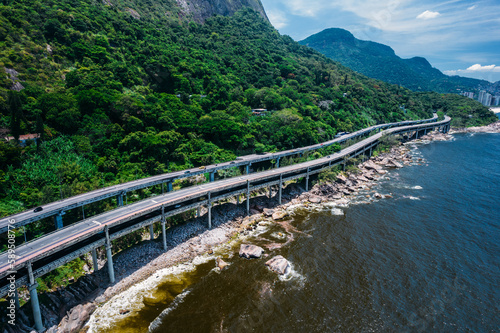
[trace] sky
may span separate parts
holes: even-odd
[[[271,22],[280,33],[288,35],[297,41],[328,28],[342,28],[351,32],[356,38],[378,42],[392,47],[398,56],[405,58],[417,56],[425,57],[432,65],[446,74],[477,78],[493,82],[500,81],[500,0],[482,0],[478,1],[462,0],[439,1],[421,0],[261,0]]]

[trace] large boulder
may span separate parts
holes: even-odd
[[[264,208],[263,211],[264,215],[268,217],[272,216],[274,212],[274,210],[272,209]]]
[[[219,258],[217,258],[216,261],[216,267],[220,270],[222,270],[228,266],[229,264],[224,261],[223,259]]]
[[[266,262],[266,264],[270,269],[278,274],[283,275],[289,272],[290,270],[290,264],[287,259],[280,255],[278,255]]]
[[[65,333],[74,333],[79,332],[90,317],[91,313],[95,310],[96,306],[94,303],[87,303],[85,304],[81,304],[73,308],[69,314],[64,317],[59,328],[58,332]]]
[[[382,169],[382,167],[374,163],[374,162],[370,160],[366,162],[364,166],[367,169],[371,169],[377,171]]]
[[[338,174],[336,180],[337,178],[337,182],[341,183],[345,183],[347,180],[347,179],[344,175],[340,174]]]
[[[263,255],[264,249],[258,246],[249,244],[241,244],[239,252],[239,256],[242,257],[249,259],[255,258],[259,258]]]
[[[277,211],[272,214],[272,219],[274,220],[278,220],[282,219],[288,215],[289,214],[285,211]]]

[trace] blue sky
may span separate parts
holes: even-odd
[[[283,34],[289,35],[296,40],[301,40],[324,29],[334,27],[349,30],[359,39],[375,41],[391,46],[401,58],[410,58],[416,56],[423,56],[435,67],[449,75],[457,75],[484,79],[492,82],[500,80],[500,0],[471,1],[467,0],[434,1],[424,0],[340,0],[333,1],[321,0],[261,0],[272,24]]]

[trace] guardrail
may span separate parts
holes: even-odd
[[[235,167],[245,166],[248,175],[250,165],[260,162],[272,160],[276,160],[279,168],[279,161],[281,158],[327,147],[337,143],[342,143],[379,130],[416,124],[435,122],[438,118],[436,114],[431,118],[423,120],[409,121],[376,125],[322,143],[300,148],[274,153],[269,153],[262,155],[255,154],[238,157],[236,160],[213,165],[209,165],[202,168],[193,168],[181,171],[163,174],[104,188],[78,195],[42,206],[43,210],[36,213],[32,210],[28,210],[23,212],[0,219],[0,233],[4,233],[10,228],[19,228],[35,221],[52,216],[56,217],[56,224],[57,228],[62,228],[62,216],[65,211],[84,206],[91,203],[113,197],[117,197],[119,205],[123,205],[123,197],[128,192],[162,184],[162,190],[167,183],[167,192],[171,191],[173,181],[201,174],[209,173],[211,182],[214,180],[214,173],[219,170]],[[14,223],[9,224],[9,220],[14,220]]]

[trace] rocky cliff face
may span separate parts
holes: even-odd
[[[175,0],[177,3],[184,17],[190,18],[199,23],[203,23],[208,18],[215,15],[229,16],[234,14],[235,12],[244,7],[249,7],[260,13],[266,20],[268,20],[267,16],[260,0]]]

